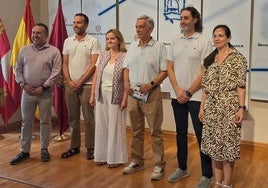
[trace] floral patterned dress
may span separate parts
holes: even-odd
[[[201,148],[202,152],[210,156],[213,160],[220,161],[228,160],[229,162],[240,158],[240,149],[241,127],[235,123],[235,115],[239,108],[238,100],[237,87],[245,88],[246,82],[246,73],[247,65],[246,58],[240,53],[236,49],[232,49],[232,51],[221,64],[218,65],[216,61],[206,69],[202,82],[203,88],[207,96],[207,97],[204,103],[204,115]]]

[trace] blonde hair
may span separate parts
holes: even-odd
[[[126,48],[124,39],[122,33],[117,29],[111,29],[107,31],[106,34],[106,35],[110,33],[111,33],[115,34],[117,38],[119,41],[118,47],[120,52],[126,52],[127,50]],[[105,49],[106,50],[108,51],[110,49],[106,44]]]

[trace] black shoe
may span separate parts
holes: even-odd
[[[50,155],[47,149],[41,149],[41,160],[42,162],[46,162],[50,160]]]
[[[92,147],[91,149],[87,149],[87,156],[86,154],[87,160],[90,160],[94,159],[94,150]]]
[[[79,153],[80,153],[80,149],[79,148],[75,148],[73,149],[68,149],[66,152],[62,153],[61,158],[65,158],[63,159],[68,158]]]
[[[18,163],[28,159],[30,158],[30,154],[28,153],[21,152],[15,156],[10,162],[10,165],[14,165],[18,164]]]

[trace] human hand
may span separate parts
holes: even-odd
[[[72,81],[67,82],[68,85],[71,90],[75,92],[76,91],[81,88],[80,87],[76,82],[75,82],[71,80]]]
[[[44,91],[43,92],[43,88],[44,87],[40,86],[38,87],[34,89],[33,88],[32,94],[35,96],[41,95]]]
[[[244,110],[243,109],[239,109],[235,115],[235,123],[241,125],[242,122],[244,118]]]
[[[33,89],[30,85],[26,84],[23,86],[23,89],[26,93],[30,95],[34,95],[34,87]]]
[[[95,105],[95,97],[94,96],[90,96],[89,103],[92,107],[93,106]]]
[[[133,95],[134,91],[133,88],[129,87],[131,86],[126,86],[128,87],[124,87],[126,88],[124,89],[127,94],[129,95]]]
[[[176,92],[176,96],[179,103],[182,104],[183,104],[189,101],[189,97],[187,96],[185,91],[187,91],[183,89],[179,89],[174,92]]]
[[[123,99],[121,103],[120,108],[122,110],[127,107],[127,101],[128,103],[127,99],[128,98],[124,99]]]
[[[147,83],[142,85],[141,84],[140,91],[142,94],[145,94],[150,91],[153,87],[151,83]]]
[[[202,107],[200,107],[199,114],[198,115],[199,119],[203,124],[204,116],[204,111]]]

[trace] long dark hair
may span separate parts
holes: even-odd
[[[197,18],[197,22],[195,24],[195,30],[196,32],[200,32],[201,33],[203,29],[202,22],[200,14],[197,10],[197,9],[191,6],[190,6],[183,8],[181,11],[181,12],[185,10],[189,11],[191,14],[193,18]]]
[[[212,64],[213,64],[215,60],[215,56],[218,54],[218,50],[216,49],[204,59],[204,64],[205,68],[207,68]],[[216,32],[214,31],[220,28],[224,30],[225,34],[228,37],[226,38],[230,38],[231,36],[231,32],[230,28],[226,25],[217,25],[215,28],[214,26],[213,33]],[[230,48],[234,48],[234,46],[229,42],[228,44]]]

